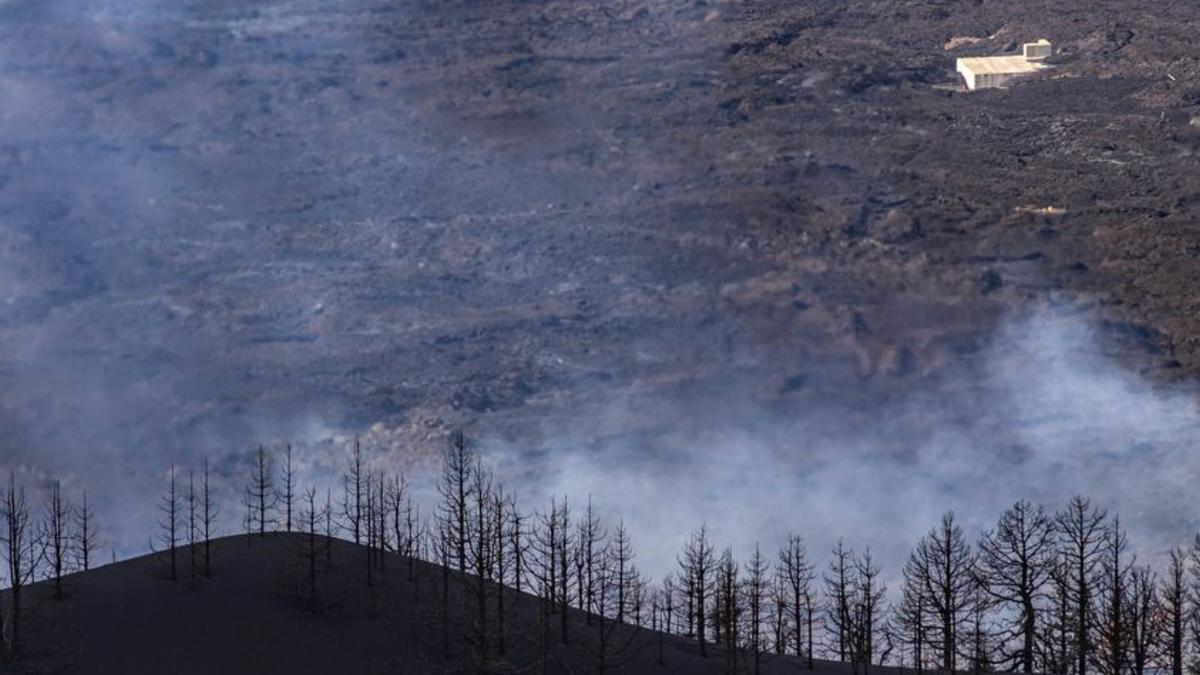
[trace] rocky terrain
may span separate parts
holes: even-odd
[[[935,392],[956,415],[974,416],[971,372],[1000,321],[1049,303],[1098,318],[1106,351],[1159,382],[1190,378],[1200,369],[1196,254],[1200,245],[1200,15],[1189,2],[873,0],[854,2],[624,0],[600,3],[529,1],[200,2],[0,0],[0,431],[9,460],[66,464],[81,453],[96,472],[138,448],[242,447],[266,435],[364,431],[421,448],[461,421],[484,433],[535,445],[551,420],[589,440],[618,434],[652,439],[679,426],[660,406],[694,409],[686,425],[718,420],[731,397],[781,415],[834,403],[865,416],[913,392]],[[965,93],[954,76],[955,56],[1008,52],[1039,36],[1056,43],[1055,69],[1009,90]],[[657,414],[610,416],[615,400],[623,411],[656,408]]]

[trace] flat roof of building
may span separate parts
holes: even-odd
[[[1048,66],[1036,61],[1032,61],[1021,55],[1013,55],[1011,56],[969,57],[958,59],[958,66],[960,70],[964,68],[975,74],[1019,74],[1035,72]]]

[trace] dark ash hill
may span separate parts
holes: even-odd
[[[316,609],[301,596],[308,535],[275,533],[260,537],[233,536],[213,541],[214,577],[189,583],[187,549],[181,549],[181,579],[170,582],[163,553],[136,558],[68,577],[66,600],[53,601],[48,582],[31,587],[35,601],[28,616],[28,644],[20,673],[105,674],[239,674],[418,673],[477,672],[467,651],[464,601],[459,584],[451,580],[450,658],[443,660],[443,635],[439,608],[441,568],[416,561],[414,582],[407,581],[407,567],[400,557],[389,553],[382,582],[368,589],[365,583],[365,548],[335,538],[332,550],[333,570],[321,572]],[[631,644],[610,654],[608,673],[726,673],[726,655],[716,647],[702,660],[695,643],[675,636],[663,637],[663,664],[658,664],[659,634],[643,628],[630,640],[613,638],[613,644]],[[536,672],[538,598],[514,592],[505,657],[498,659],[491,672]],[[596,626],[586,627],[579,612],[571,610],[568,645],[560,643],[558,617],[552,615],[550,648],[545,673],[596,673]],[[764,656],[763,673],[812,673],[795,657]],[[822,675],[846,675],[849,665],[816,661],[816,672]],[[872,668],[872,672],[893,675],[895,668]],[[741,654],[741,673],[750,667]]]

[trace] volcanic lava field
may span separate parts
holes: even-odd
[[[571,420],[583,436],[667,434],[662,415],[604,420],[613,402],[681,401],[716,415],[729,392],[766,410],[786,412],[836,400],[866,413],[909,391],[962,388],[999,321],[1046,302],[1098,317],[1103,344],[1131,368],[1161,382],[1190,378],[1200,367],[1197,303],[1200,197],[1200,16],[1192,3],[1115,0],[740,2],[653,0],[596,3],[521,1],[190,2],[1,0],[0,5],[0,413],[0,431],[17,462],[85,446],[97,467],[135,447],[177,447],[214,436],[244,440],[310,415],[346,433],[367,430],[419,447],[462,421],[508,439],[537,437],[548,419]],[[953,72],[956,56],[1010,52],[1040,36],[1055,42],[1054,69],[1007,90],[964,93]]]

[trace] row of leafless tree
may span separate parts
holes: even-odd
[[[1042,672],[1084,675],[1093,671],[1102,675],[1142,675],[1148,671],[1169,671],[1177,675],[1198,665],[1189,661],[1188,644],[1200,644],[1200,624],[1195,608],[1200,607],[1200,549],[1170,551],[1162,579],[1149,565],[1139,564],[1128,549],[1127,535],[1116,516],[1111,517],[1084,497],[1073,497],[1064,509],[1051,514],[1042,507],[1020,500],[1001,515],[996,525],[972,547],[951,512],[918,543],[903,571],[901,600],[878,630],[905,648],[909,660],[917,669]]]
[[[883,663],[944,672],[1020,671],[1085,675],[1143,675],[1148,671],[1200,671],[1200,536],[1193,548],[1170,551],[1162,575],[1134,558],[1119,519],[1078,495],[1057,512],[1019,500],[976,543],[969,542],[951,511],[918,542],[905,566],[895,604],[891,607],[881,568],[868,549],[858,554],[838,542],[822,575],[810,561],[802,538],[793,535],[773,558],[756,548],[742,564],[728,547],[720,551],[704,526],[692,533],[679,556],[679,568],[654,586],[634,566],[635,552],[622,522],[608,535],[590,503],[574,522],[565,498],[526,518],[511,498],[500,498],[485,468],[458,437],[445,460],[434,530],[434,560],[473,576],[478,603],[476,647],[482,655],[495,645],[488,642],[486,596],[525,584],[542,599],[542,639],[547,640],[552,616],[558,614],[558,640],[569,642],[569,609],[578,610],[587,626],[598,626],[595,646],[601,670],[630,645],[613,645],[610,630],[615,625],[643,626],[695,639],[703,656],[715,646],[733,670],[746,666],[757,673],[765,654],[793,654],[811,667],[816,654],[851,664],[855,673]],[[495,623],[502,627],[503,604],[497,604]]]
[[[544,509],[530,513],[522,512],[514,496],[504,490],[461,434],[454,434],[445,453],[438,489],[438,506],[415,535],[427,543],[414,549],[439,565],[442,578],[439,613],[443,630],[443,648],[449,652],[448,629],[455,616],[468,617],[464,627],[470,657],[483,670],[508,654],[516,593],[531,593],[536,599],[533,633],[537,672],[554,671],[555,645],[575,645],[592,656],[597,673],[618,668],[647,643],[639,629],[659,620],[658,604],[651,604],[651,592],[635,565],[633,545],[622,522],[608,535],[590,501],[578,519],[572,519],[572,507],[566,498],[551,500]],[[449,605],[455,596],[466,605],[457,612]]]
[[[718,654],[734,669],[757,670],[768,655],[791,654],[811,668],[817,655],[849,663],[856,673],[884,663],[942,672],[1020,671],[1087,675],[1143,675],[1148,670],[1168,670],[1174,675],[1200,668],[1200,591],[1200,547],[1171,551],[1163,575],[1134,559],[1119,520],[1080,496],[1055,513],[1025,501],[1016,502],[976,543],[969,542],[951,512],[918,542],[902,571],[900,592],[889,597],[880,567],[868,549],[858,553],[838,542],[822,572],[811,562],[802,537],[792,535],[773,557],[756,548],[748,560],[738,561],[730,548],[719,549],[705,526],[692,533],[678,556],[678,568],[655,585],[637,569],[635,551],[623,522],[606,529],[591,502],[575,513],[565,496],[534,512],[523,512],[460,433],[455,434],[445,451],[434,510],[422,518],[403,477],[371,471],[356,443],[335,500],[327,489],[322,503],[312,486],[297,494],[290,447],[283,454],[282,471],[274,472],[271,454],[259,448],[245,492],[247,533],[299,529],[308,533],[307,566],[311,598],[316,596],[321,554],[328,560],[328,542],[340,535],[367,547],[365,583],[382,584],[388,558],[398,558],[411,582],[416,561],[437,562],[441,579],[437,611],[448,654],[454,617],[470,617],[463,629],[472,658],[483,667],[508,651],[515,593],[526,592],[538,597],[536,636],[540,666],[546,670],[555,644],[576,643],[594,654],[597,670],[612,669],[665,633],[695,639],[701,655]],[[208,506],[207,469],[199,503]],[[163,504],[174,503],[174,478]],[[164,542],[177,535],[164,526]]]
[[[857,555],[839,542],[833,549],[825,572],[818,577],[799,537],[791,537],[770,568],[757,548],[740,573],[729,549],[718,555],[704,527],[693,534],[680,557],[681,569],[655,599],[665,603],[678,594],[686,613],[683,624],[665,624],[668,630],[696,638],[703,654],[707,644],[722,644],[727,658],[739,649],[749,654],[756,670],[764,652],[793,652],[811,665],[814,652],[850,664],[856,673],[880,664],[908,666],[919,672],[1036,672],[1075,675],[1143,675],[1149,671],[1168,671],[1173,675],[1200,671],[1200,537],[1191,549],[1170,551],[1163,576],[1131,555],[1121,522],[1083,497],[1075,497],[1058,513],[1024,501],[1015,502],[973,546],[950,512],[918,542],[904,568],[898,601],[890,608],[881,573],[869,550]]]
[[[190,583],[195,584],[200,576],[211,578],[213,574],[212,540],[216,534],[216,524],[220,511],[212,490],[212,473],[206,458],[199,475],[193,470],[188,471],[185,485],[177,468],[172,464],[167,476],[167,485],[157,504],[160,530],[157,543],[151,541],[151,549],[161,548],[165,557],[169,578],[174,581],[180,579],[180,550],[186,546],[187,572]]]
[[[389,563],[400,566],[408,582],[433,574],[438,597],[423,599],[433,624],[441,627],[444,655],[463,649],[483,669],[507,657],[514,638],[534,637],[539,671],[553,670],[557,645],[570,645],[592,654],[597,672],[615,669],[642,650],[656,647],[662,661],[664,634],[693,639],[701,655],[724,658],[730,670],[758,671],[765,658],[788,653],[812,669],[816,656],[847,662],[856,673],[884,663],[940,672],[1020,671],[1085,675],[1143,675],[1149,670],[1200,671],[1200,537],[1192,549],[1171,551],[1161,574],[1134,559],[1119,519],[1078,496],[1057,512],[1020,500],[975,542],[969,541],[951,512],[917,543],[902,573],[899,591],[889,596],[881,569],[868,548],[858,553],[838,542],[821,571],[811,560],[802,537],[792,535],[773,556],[757,548],[741,562],[730,548],[720,548],[705,526],[693,531],[678,555],[678,567],[655,584],[638,569],[633,543],[623,522],[605,525],[590,500],[577,509],[563,496],[532,512],[522,510],[460,433],[453,435],[445,451],[434,508],[423,515],[402,475],[374,471],[356,443],[337,489],[298,485],[290,446],[278,458],[261,446],[253,455],[243,495],[248,538],[274,531],[303,532],[303,593],[317,607],[321,575],[333,566],[332,541],[340,536],[364,547],[362,577],[371,589],[386,583]],[[4,642],[10,654],[19,647],[23,589],[38,578],[52,580],[55,598],[64,596],[64,574],[90,567],[99,540],[86,495],[72,505],[53,482],[40,509],[31,506],[13,477],[0,493],[0,540],[10,592],[2,609]],[[212,476],[206,461],[200,472],[170,470],[160,502],[159,550],[172,580],[185,568],[190,581],[213,575],[211,545],[219,510],[210,487]],[[519,593],[536,597],[533,631],[520,623]],[[412,583],[414,601],[421,604],[420,584]]]
[[[591,503],[576,522],[567,499],[553,500],[542,512],[522,512],[514,495],[506,491],[461,434],[453,434],[447,446],[437,487],[437,505],[423,516],[403,475],[372,470],[356,442],[336,491],[298,485],[290,446],[276,456],[261,446],[252,456],[243,492],[243,525],[249,541],[276,531],[301,533],[303,545],[299,550],[303,592],[313,608],[320,607],[321,576],[334,565],[333,540],[339,536],[364,547],[362,578],[370,589],[385,584],[390,559],[412,585],[415,600],[428,610],[431,624],[441,628],[443,657],[465,655],[483,669],[509,657],[512,638],[534,636],[539,671],[552,671],[556,644],[574,644],[593,653],[599,671],[617,668],[644,644],[639,628],[658,622],[666,629],[667,606],[651,605],[651,593],[635,566],[632,542],[622,522],[608,535]],[[173,470],[159,505],[162,517],[159,539],[174,578],[178,548],[194,541],[191,536],[191,499],[183,499]],[[517,612],[518,594],[533,594],[537,599],[533,626],[527,626],[528,612]],[[436,597],[421,599],[418,575],[428,575],[435,569]],[[209,504],[206,479],[196,503]],[[198,536],[207,543],[207,528]]]
[[[22,620],[28,602],[26,588],[35,581],[45,579],[52,581],[54,600],[62,600],[65,596],[64,577],[73,572],[88,570],[94,562],[100,543],[94,512],[84,491],[76,505],[64,495],[59,481],[49,481],[43,505],[39,507],[28,499],[24,486],[19,485],[14,474],[10,474],[6,485],[0,488],[0,557],[4,563],[0,575],[9,589],[6,602],[0,602],[0,656],[15,659],[22,647]]]

